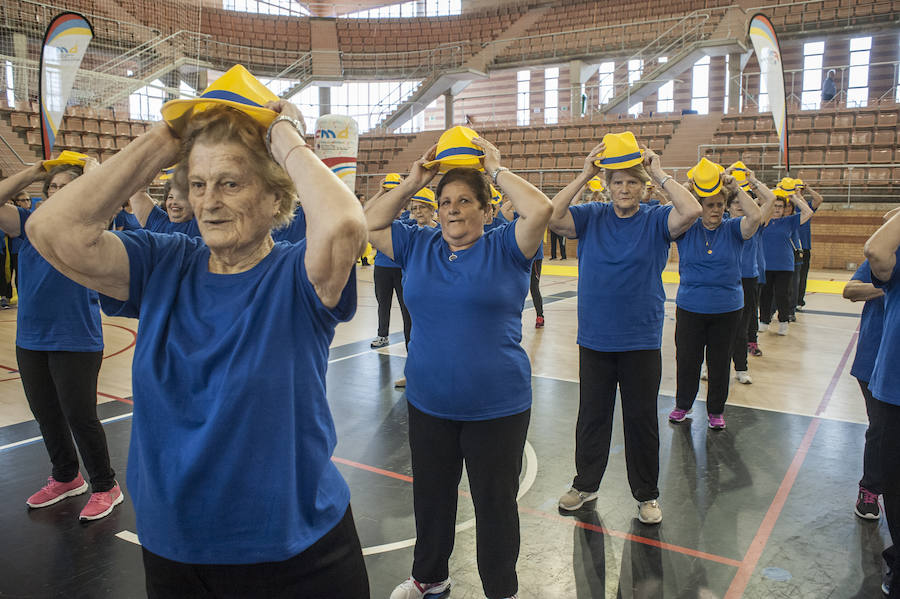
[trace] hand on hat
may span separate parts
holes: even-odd
[[[590,177],[591,178],[598,175],[602,171],[602,167],[597,166],[594,161],[606,150],[606,144],[600,143],[592,149],[588,156],[585,159],[585,163],[582,172],[582,174]]]
[[[639,146],[642,151],[643,149],[643,159],[642,164],[647,172],[655,182],[658,182],[666,176],[666,173],[662,170],[660,157],[652,150],[641,144]]]
[[[280,100],[267,102],[264,107],[273,111],[281,115],[296,119],[305,125],[304,118],[299,108],[294,104],[286,100]],[[304,135],[306,133],[304,129]]]
[[[95,169],[100,167],[99,161],[93,157],[89,156],[84,159],[84,163],[83,172],[87,173]]]
[[[740,189],[737,181],[733,175],[724,173],[721,176],[721,181],[723,186],[730,191],[736,193]]]
[[[501,156],[499,151],[495,146],[485,139],[481,137],[472,138],[472,143],[484,151],[483,165],[486,172],[491,173],[501,166],[500,161]]]

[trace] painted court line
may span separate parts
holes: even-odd
[[[1,452],[18,447],[32,444],[42,440],[42,436],[38,436],[22,440],[4,445],[0,446],[0,452]],[[120,415],[101,420],[101,424],[105,424],[122,420],[132,417],[132,412],[128,412]]]

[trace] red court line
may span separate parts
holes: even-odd
[[[703,552],[656,540],[582,522],[574,519],[556,515],[519,505],[518,508],[519,512],[538,516],[553,521],[568,524],[626,540],[653,546],[667,550],[736,567],[741,565],[740,561]],[[410,483],[414,480],[410,477],[379,468],[333,456],[331,461]],[[460,490],[458,494],[469,497],[470,493]]]
[[[118,401],[124,403],[128,404],[133,405],[133,401],[131,399],[123,398],[116,396],[104,393],[97,391],[97,395]]]
[[[103,357],[103,359],[107,359],[120,354],[134,347],[136,340],[137,333],[133,329],[123,326],[110,323],[102,323],[106,326],[110,326],[122,329],[131,333],[133,338],[130,344],[123,348],[113,353]]]
[[[773,500],[723,599],[737,599],[742,596],[764,550],[810,448],[811,444],[822,421],[818,416],[826,409],[857,340],[858,327],[846,349],[823,396],[815,416],[811,421]]]

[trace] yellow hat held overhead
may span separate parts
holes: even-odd
[[[427,188],[423,188],[417,192],[412,196],[411,200],[427,204],[434,208],[437,208],[437,202],[435,198],[435,193],[431,189]]]
[[[617,134],[605,134],[601,142],[607,146],[594,163],[598,167],[609,169],[624,169],[639,164],[643,161],[644,152],[639,147],[634,135],[630,130]]]
[[[789,193],[795,192],[797,188],[797,180],[789,177],[785,177],[779,182],[778,187]]]
[[[177,164],[166,168],[162,170],[161,174],[158,178],[161,180],[166,180],[171,179],[174,175],[175,171],[177,167]]]
[[[214,82],[198,98],[172,100],[162,105],[161,112],[164,120],[177,132],[183,131],[193,114],[221,105],[230,106],[247,114],[266,127],[276,118],[277,113],[264,107],[267,102],[280,100],[277,96],[256,79],[246,68],[239,64],[233,66]]]
[[[457,126],[447,130],[440,136],[436,150],[435,159],[424,164],[424,168],[430,168],[435,165],[439,165],[439,172],[444,173],[454,168],[464,167],[477,168],[482,171],[481,159],[484,155],[483,150],[472,143],[472,139],[478,137],[478,133],[468,127]]]
[[[742,161],[738,161],[729,166],[732,175],[738,183],[739,187],[747,192],[751,187],[749,181],[747,181],[747,171],[749,170]]]
[[[588,188],[593,192],[604,191],[605,187],[601,178],[595,176],[588,181]]]
[[[48,171],[57,166],[64,165],[69,165],[84,166],[85,160],[89,157],[85,154],[68,150],[64,150],[54,159],[44,161],[42,167]]]
[[[702,158],[699,163],[690,169],[687,173],[688,178],[691,179],[693,188],[700,197],[709,197],[715,195],[720,192],[722,188],[721,175],[724,171],[724,167],[705,158]]]
[[[776,197],[783,198],[787,198],[793,195],[794,193],[793,191],[789,192],[785,190],[780,187],[776,187],[773,191],[773,193]]]
[[[489,185],[491,194],[491,204],[500,204],[502,201],[502,195],[493,185]]]
[[[388,190],[393,188],[400,184],[402,178],[399,173],[388,173],[385,177],[381,184],[383,189]]]

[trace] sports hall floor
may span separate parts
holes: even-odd
[[[573,514],[561,516],[555,504],[573,476],[574,427],[577,410],[576,278],[549,274],[561,263],[544,261],[545,329],[535,330],[530,298],[523,317],[524,345],[533,361],[534,402],[520,493],[522,544],[518,565],[521,598],[658,597],[699,598],[880,598],[881,551],[888,536],[884,522],[862,522],[852,512],[860,475],[866,416],[862,397],[849,369],[854,354],[860,306],[833,294],[813,293],[787,337],[761,333],[762,358],[749,358],[753,385],[732,384],[725,431],[713,433],[706,428],[704,404],[697,402],[694,420],[675,426],[666,421],[674,392],[674,284],[669,284],[663,347],[664,365],[659,403],[662,525],[640,525],[626,481],[620,421],[615,433],[609,467],[598,501]],[[87,495],[44,509],[28,511],[23,500],[44,483],[50,467],[15,371],[15,311],[0,312],[0,585],[0,597],[143,597],[143,574],[130,501],[103,520],[82,526],[76,519]],[[404,393],[392,384],[402,374],[404,355],[399,308],[392,311],[391,346],[375,351],[368,348],[377,326],[371,269],[359,268],[359,310],[353,322],[339,326],[332,348],[327,387],[340,440],[334,458],[351,487],[354,515],[365,551],[373,598],[384,599],[410,572],[414,527]],[[105,317],[106,357],[100,376],[100,406],[118,479],[124,483],[130,427],[130,364],[137,321]],[[483,598],[476,568],[473,511],[464,482],[461,488],[457,541],[451,564],[452,599]],[[809,278],[847,280],[849,272],[813,272]]]

